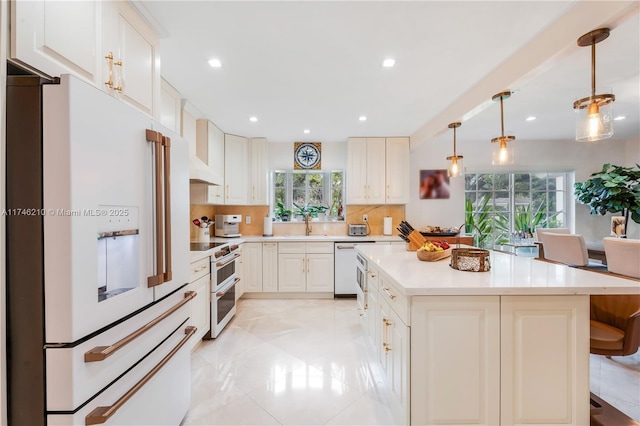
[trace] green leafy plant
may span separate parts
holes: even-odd
[[[478,203],[478,211],[474,213],[473,204],[471,199],[465,199],[465,230],[474,234],[475,242],[476,246],[481,247],[485,247],[489,238],[490,238],[493,230],[492,206],[488,205],[490,200],[489,196],[483,196]]]
[[[602,170],[594,173],[584,182],[574,183],[574,193],[578,201],[589,206],[591,214],[621,213],[625,218],[625,225],[624,234],[626,235],[630,216],[635,223],[640,223],[640,165],[636,163],[635,167],[622,167],[607,163],[603,165]]]
[[[291,210],[286,209],[283,203],[279,201],[276,205],[275,212],[275,217],[283,221],[288,221],[291,215]]]
[[[550,227],[560,212],[554,212],[547,215],[545,205],[541,204],[536,211],[532,214],[530,205],[524,205],[516,206],[516,210],[514,213],[514,231],[521,231],[526,233],[532,235],[535,229],[541,227]],[[511,233],[509,218],[507,214],[500,212],[496,212],[494,220],[495,231],[499,231],[499,235],[496,239],[498,243],[505,243],[509,241],[508,235]]]

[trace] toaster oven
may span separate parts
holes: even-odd
[[[348,235],[351,236],[363,236],[367,235],[367,228],[366,224],[349,224],[348,227]]]

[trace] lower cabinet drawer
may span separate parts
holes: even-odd
[[[406,325],[410,325],[409,311],[409,303],[408,298],[401,294],[395,285],[386,277],[381,273],[378,278],[379,292],[381,298],[387,301],[389,305],[398,315]]]
[[[188,282],[193,282],[198,279],[210,273],[210,257],[206,257],[198,261],[191,263],[190,270],[190,281]]]
[[[117,425],[179,425],[188,409],[191,397],[190,374],[190,351],[187,342],[192,331],[184,326],[180,326],[157,348],[131,370],[93,398],[79,410],[72,414],[48,414],[47,419],[48,425],[90,425],[94,424]],[[112,409],[112,414],[107,416]]]

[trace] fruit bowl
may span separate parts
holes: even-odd
[[[432,261],[430,262],[441,260],[450,257],[452,249],[449,248],[442,251],[432,251],[420,250],[416,251],[418,259],[422,261]]]

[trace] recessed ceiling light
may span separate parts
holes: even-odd
[[[615,117],[614,120],[617,121],[618,121],[626,119],[626,116],[617,116],[619,117]]]
[[[367,117],[363,115],[359,117],[359,121],[366,121],[367,119]]]
[[[388,58],[384,60],[382,66],[387,68],[392,67],[395,65],[395,60],[391,58]]]
[[[208,60],[209,65],[214,68],[220,68],[221,66],[221,62],[219,59],[215,58]]]
[[[310,133],[310,130],[309,129],[305,129],[304,128],[303,133],[308,134]]]
[[[532,121],[536,120],[536,117],[534,116],[530,116],[526,118],[526,121]]]
[[[254,116],[251,116],[249,119],[249,121],[253,122],[257,122],[258,120],[258,118]]]

